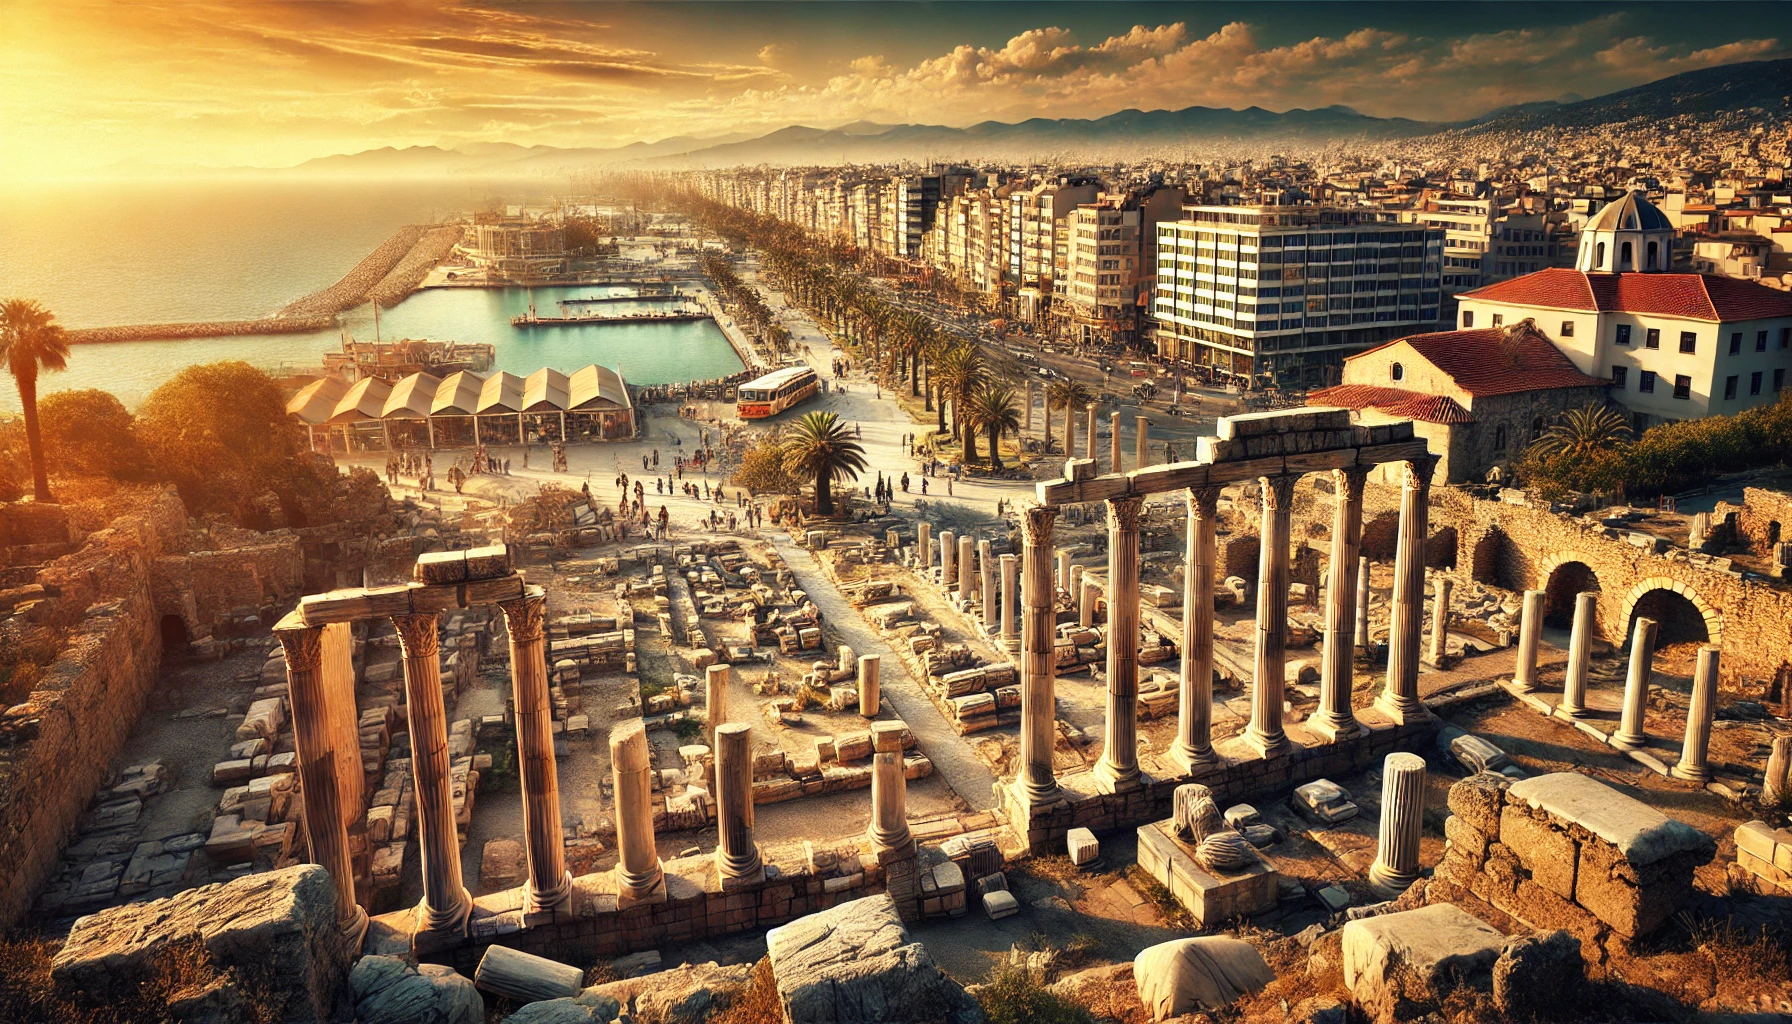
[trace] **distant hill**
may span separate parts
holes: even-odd
[[[1603,96],[1571,102],[1543,101],[1508,106],[1465,121],[1448,123],[1365,116],[1345,106],[1275,112],[1254,106],[1241,110],[1195,106],[1177,110],[1124,110],[1096,119],[1035,118],[1015,123],[987,121],[960,128],[941,125],[883,124],[862,120],[833,128],[793,125],[762,134],[741,132],[709,137],[682,136],[615,147],[568,148],[475,142],[448,149],[431,146],[379,149],[309,161],[295,169],[309,173],[346,175],[547,174],[621,166],[718,167],[764,164],[817,165],[908,160],[1176,157],[1219,146],[1308,146],[1417,137],[1447,130],[1479,132],[1597,126],[1642,117],[1713,114],[1754,109],[1792,112],[1792,59],[1741,63],[1689,72]]]

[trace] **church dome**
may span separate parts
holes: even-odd
[[[1585,272],[1664,272],[1670,269],[1675,228],[1665,215],[1639,192],[1630,192],[1599,210],[1587,223],[1581,233],[1575,268]]]

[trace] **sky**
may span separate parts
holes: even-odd
[[[482,143],[609,147],[676,136],[768,131],[791,124],[831,127],[857,120],[959,125],[1040,117],[1097,117],[1128,108],[1347,106],[1373,116],[1454,121],[1512,103],[1595,96],[1697,68],[1789,55],[1792,9],[1780,4],[1188,3],[536,3],[459,0],[0,0],[0,180],[232,167],[288,167],[312,158],[390,146],[466,147]]]

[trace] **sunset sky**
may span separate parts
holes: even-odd
[[[1125,108],[1350,106],[1369,115],[1455,120],[1514,102],[1600,94],[1713,64],[1786,56],[1790,13],[1782,4],[1287,4],[967,3],[634,4],[201,0],[0,0],[0,178],[20,178],[196,167],[289,166],[314,157],[380,147],[488,142],[589,146],[857,120],[964,125],[987,119],[1100,116]]]

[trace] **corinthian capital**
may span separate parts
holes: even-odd
[[[405,658],[435,657],[439,652],[438,616],[432,614],[392,616],[400,642]]]
[[[1439,460],[1437,456],[1428,455],[1417,459],[1409,460],[1404,463],[1404,487],[1428,491],[1436,464]]]
[[[1267,511],[1279,512],[1292,509],[1293,489],[1299,478],[1296,474],[1259,477],[1264,505]]]
[[[1206,487],[1198,488],[1190,487],[1188,491],[1188,505],[1190,518],[1197,520],[1213,520],[1217,514],[1217,502],[1221,493],[1221,487]]]
[[[1056,505],[1036,504],[1027,507],[1024,511],[1023,524],[1024,544],[1033,547],[1049,547],[1052,541],[1054,523],[1059,511]]]
[[[1353,466],[1346,468],[1334,469],[1332,472],[1335,491],[1339,501],[1360,502],[1363,496],[1363,490],[1369,467],[1363,466]]]
[[[282,646],[289,670],[314,670],[321,664],[323,627],[276,628],[273,633]]]
[[[545,606],[545,596],[540,587],[531,587],[530,592],[520,599],[498,604],[506,618],[506,625],[513,642],[524,643],[542,638],[543,633]]]
[[[1108,519],[1110,529],[1116,529],[1123,532],[1136,532],[1143,504],[1143,496],[1133,496],[1123,498],[1107,499]]]

